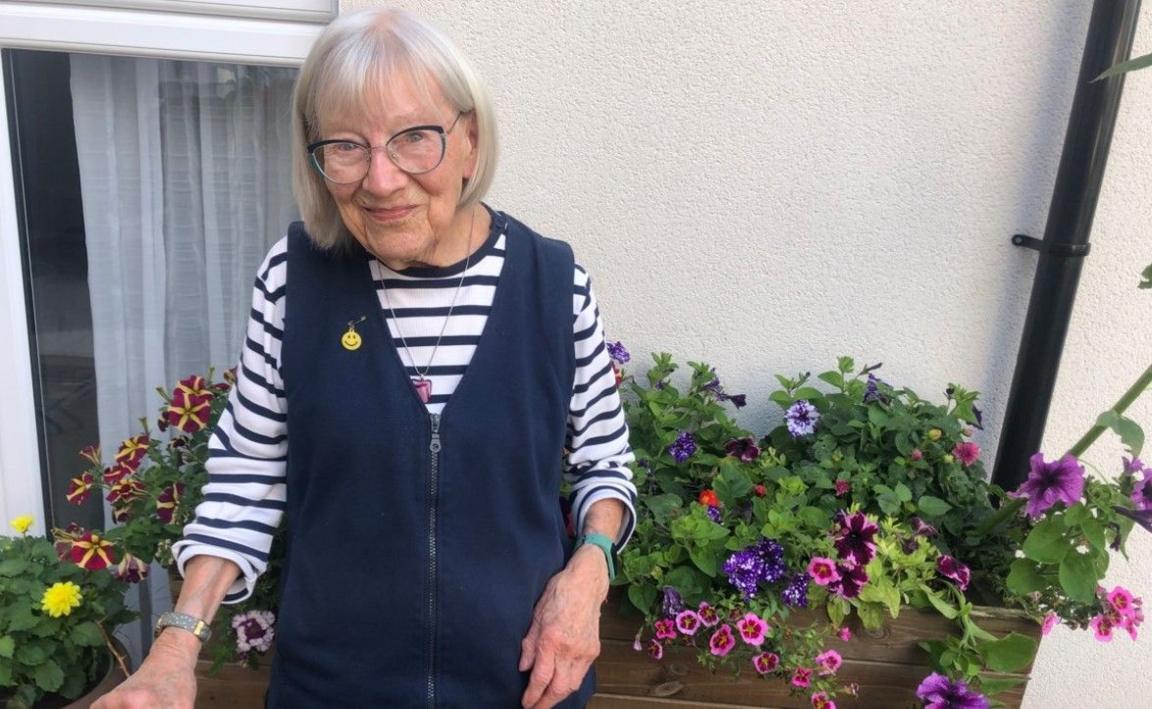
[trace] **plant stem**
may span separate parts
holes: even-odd
[[[1136,381],[1120,398],[1110,410],[1121,416],[1126,410],[1152,383],[1152,366],[1151,364]],[[1068,453],[1078,458],[1107,430],[1107,426],[1094,425],[1073,446]]]
[[[96,623],[103,636],[107,647],[113,656],[115,660],[126,677],[130,676],[131,674],[126,662],[124,655],[118,651],[111,637],[102,623]]]

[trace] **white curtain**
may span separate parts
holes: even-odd
[[[139,432],[139,419],[147,416],[154,431],[158,406],[157,385],[170,390],[179,379],[215,368],[217,377],[238,360],[254,275],[267,250],[297,216],[290,189],[290,96],[296,70],[76,54],[71,56],[71,87],[84,213],[101,447],[109,459],[124,438]],[[162,607],[166,583],[154,584],[157,607]]]

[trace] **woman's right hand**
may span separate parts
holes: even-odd
[[[99,699],[92,705],[92,709],[194,709],[196,690],[195,668],[201,642],[189,633],[178,629],[166,629],[156,640],[149,654],[136,672],[113,691]]]

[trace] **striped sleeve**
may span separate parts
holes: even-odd
[[[629,466],[635,459],[628,441],[628,430],[616,385],[615,375],[606,347],[603,328],[588,274],[578,264],[575,269],[573,294],[574,342],[576,369],[569,414],[566,446],[569,450],[565,478],[571,486],[571,499],[575,529],[582,530],[586,513],[593,503],[603,499],[618,499],[625,505],[626,515],[616,544],[621,547],[627,543],[635,527],[636,491]]]
[[[275,244],[259,269],[253,289],[252,306],[234,388],[209,442],[208,479],[201,502],[196,508],[194,520],[184,527],[184,536],[172,547],[181,576],[189,559],[200,554],[230,559],[240,567],[243,575],[227,591],[224,603],[237,603],[251,595],[257,578],[267,567],[272,538],[284,515],[286,496],[287,425],[286,404],[279,368],[284,317],[287,244],[286,237]]]

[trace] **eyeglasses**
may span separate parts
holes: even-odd
[[[411,175],[427,173],[436,168],[443,160],[446,150],[446,136],[450,134],[466,111],[460,111],[450,126],[446,129],[438,125],[423,125],[406,129],[392,136],[382,148],[397,168]],[[368,175],[373,151],[382,149],[347,140],[324,140],[310,144],[306,147],[312,166],[326,179],[337,184],[350,184],[362,181]]]

